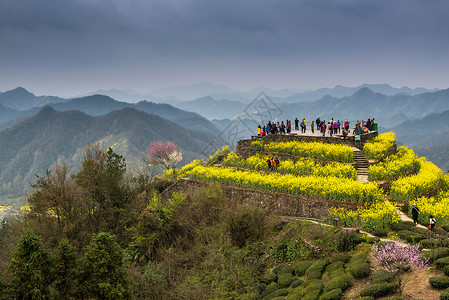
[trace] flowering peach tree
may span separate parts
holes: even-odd
[[[183,158],[182,151],[178,150],[177,145],[172,142],[168,141],[168,142],[157,141],[151,143],[149,147],[146,149],[147,155],[147,159],[150,164],[159,165],[163,165],[167,170],[173,169],[174,172],[177,165]]]
[[[419,269],[425,268],[428,264],[428,259],[423,258],[420,253],[419,244],[415,245],[411,245],[401,246],[395,243],[391,243],[384,245],[373,245],[371,251],[370,255],[375,266],[375,269],[382,269],[395,275],[398,281],[399,291],[402,296],[403,286],[404,288],[404,279],[403,275],[414,268]]]

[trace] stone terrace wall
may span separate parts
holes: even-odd
[[[243,204],[262,207],[271,213],[278,215],[304,217],[323,219],[327,218],[327,211],[331,206],[341,207],[348,209],[355,209],[362,204],[358,203],[332,200],[328,200],[300,195],[295,195],[284,193],[271,192],[255,189],[230,185],[220,184],[224,194],[234,205]],[[162,199],[169,199],[174,192],[181,192],[189,198],[198,190],[207,186],[209,182],[193,179],[180,179],[174,184],[162,193]]]
[[[336,144],[343,144],[347,145],[354,146],[360,149],[363,148],[363,144],[368,141],[373,139],[378,135],[378,131],[373,131],[368,133],[367,133],[360,136],[361,140],[361,143],[354,141],[354,136],[348,136],[346,142],[339,136],[332,136],[334,137],[326,136],[325,137],[321,136],[300,135],[292,134],[278,134],[263,136],[265,137],[253,136],[251,139],[239,140],[237,144],[236,152],[244,158],[248,158],[250,156],[254,154],[251,149],[251,141],[261,140],[265,143],[276,142],[301,141],[310,142],[318,142]]]

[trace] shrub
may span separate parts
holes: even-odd
[[[401,221],[399,222],[390,224],[390,228],[395,231],[408,230],[412,230],[415,226],[416,225],[412,222],[410,221]]]
[[[303,284],[304,289],[305,287],[304,294],[306,294],[310,291],[314,290],[318,290],[320,291],[323,289],[324,285],[323,281],[319,279],[311,279],[313,280],[309,280]]]
[[[278,279],[278,284],[281,288],[285,288],[290,286],[291,284],[295,279],[291,274],[292,273],[285,273],[283,274],[279,274]]]
[[[301,286],[296,288],[292,291],[291,296],[287,298],[290,299],[304,299],[305,295],[307,295],[316,291],[318,292],[317,296],[318,295],[320,294],[322,290],[324,285],[322,281],[318,279],[311,279],[302,284]]]
[[[449,225],[442,225],[442,227],[441,225],[442,229],[446,231],[447,232],[449,232]]]
[[[431,249],[439,247],[441,247],[441,240],[437,239],[424,239],[420,241],[421,245],[421,248]]]
[[[329,279],[331,280],[337,277],[340,277],[346,275],[346,274],[343,268],[341,269],[339,269],[334,271],[330,273],[329,274]]]
[[[440,258],[448,257],[449,255],[449,248],[444,247],[440,247],[442,248],[433,249],[430,251],[424,253],[424,257],[428,259],[429,259],[430,262],[432,262]]]
[[[320,290],[313,290],[306,294],[300,299],[302,300],[317,300],[321,292]]]
[[[303,284],[304,283],[301,279],[297,279],[293,281],[290,286],[291,288],[295,288]]]
[[[277,283],[275,282],[271,282],[266,288],[261,295],[264,296],[268,295],[272,293],[278,289],[279,287]]]
[[[445,290],[440,294],[440,300],[449,300],[449,288]]]
[[[312,279],[321,279],[322,275],[322,273],[321,272],[316,270],[317,271],[311,271],[307,276],[307,277],[309,280]]]
[[[289,295],[287,295],[286,299],[289,300],[294,300],[301,299],[304,294],[303,293],[305,289],[301,286],[298,287],[294,289],[293,290]]]
[[[378,244],[380,241],[381,240],[377,237],[370,237],[367,239],[367,243],[372,244]]]
[[[373,284],[365,288],[361,291],[360,296],[364,297],[365,296],[371,296],[375,298],[385,296],[391,294],[395,292],[397,288],[397,285],[393,283],[383,282],[384,283],[379,283]]]
[[[338,289],[334,289],[326,293],[321,296],[320,300],[337,300],[341,299],[343,294],[341,289],[337,288]]]
[[[366,262],[367,260],[367,255],[365,254],[361,254],[354,256],[350,259],[350,263],[352,264],[353,263]]]
[[[374,297],[370,296],[366,296],[359,298],[359,300],[374,300]]]
[[[279,265],[273,269],[273,272],[278,275],[283,274],[290,274],[290,275],[294,274],[294,270],[295,271],[293,267],[287,264],[281,264]]]
[[[398,236],[402,239],[405,240],[410,243],[417,243],[424,239],[424,237],[420,234],[411,230],[402,230],[398,232]]]
[[[353,250],[355,246],[365,241],[363,234],[358,233],[352,230],[343,230],[336,234],[335,239],[336,246],[338,251],[345,252]]]
[[[380,269],[376,271],[370,276],[371,283],[390,282],[392,282],[394,278],[394,273],[381,269]]]
[[[268,284],[271,282],[277,281],[277,275],[273,272],[269,272],[271,273],[266,274],[262,279],[261,281]]]
[[[303,276],[308,268],[314,263],[311,261],[303,261],[294,265],[295,274],[298,276]]]
[[[270,294],[262,298],[263,299],[274,299],[276,297],[282,297],[283,300],[285,298],[282,296],[285,296],[289,294],[289,291],[287,289],[283,288],[282,289],[278,289],[273,292]]]
[[[326,260],[322,259],[316,261],[306,270],[306,274],[308,278],[321,278],[321,276],[324,270],[327,265],[328,264]],[[318,275],[319,272],[319,277],[317,277]]]
[[[261,238],[265,230],[265,226],[262,224],[266,224],[265,219],[266,219],[265,212],[260,208],[247,206],[243,206],[238,209],[227,216],[224,222],[225,227],[230,236],[232,243],[236,246],[242,248],[247,242],[253,242]]]
[[[352,282],[351,277],[350,277],[347,275],[341,275],[343,276],[336,277],[330,280],[329,283],[325,286],[325,290],[328,291],[330,291],[336,289],[340,289],[343,291],[344,291],[349,288],[352,284]]]
[[[370,268],[368,264],[369,263],[362,263],[358,264],[355,264],[350,266],[349,269],[351,273],[355,278],[359,279],[366,278],[370,273]]]
[[[259,283],[257,286],[257,290],[259,294],[265,291],[267,287],[267,285],[266,284],[262,282],[263,283]]]
[[[374,235],[378,237],[384,237],[388,236],[388,230],[384,228],[379,228],[374,231]]]
[[[342,261],[344,263],[348,263],[350,261],[351,257],[348,255],[343,253],[339,253],[341,254],[337,254],[333,259],[332,262]]]
[[[342,269],[344,267],[344,263],[341,261],[337,261],[332,263],[326,267],[326,271],[330,273],[339,269]]]
[[[446,265],[442,270],[445,275],[448,276],[449,276],[449,265]]]
[[[444,289],[449,288],[449,277],[430,277],[429,280],[430,285],[435,288],[438,289]]]
[[[447,265],[449,265],[449,257],[442,257],[444,258],[440,258],[436,260],[435,259],[435,263],[434,261],[436,267],[441,270]]]

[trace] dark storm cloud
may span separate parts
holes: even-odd
[[[153,74],[161,71],[176,72],[196,66],[196,73],[221,66],[224,74],[231,63],[249,69],[261,64],[268,68],[286,67],[285,73],[294,73],[294,67],[322,69],[342,67],[350,62],[377,65],[380,60],[388,64],[403,61],[397,67],[408,65],[415,60],[417,64],[448,63],[449,39],[445,38],[449,30],[449,1],[443,0],[273,0],[221,1],[199,0],[158,0],[154,1],[132,0],[67,0],[63,1],[45,0],[1,0],[0,5],[0,68],[8,70],[9,76],[18,76],[23,73],[50,74],[64,71],[66,75],[81,74],[84,69],[96,75],[111,76],[120,72],[127,74]],[[213,80],[208,78],[201,79],[198,74],[198,81]],[[0,75],[2,81],[7,80],[6,75]]]

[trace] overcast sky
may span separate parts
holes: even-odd
[[[94,0],[0,0],[0,92],[22,86],[38,95],[70,96],[83,94],[98,89],[132,89],[145,92],[168,86],[206,82],[225,85],[242,90],[263,86],[277,89],[290,87],[304,89],[334,86],[338,84],[356,86],[365,83],[388,83],[395,87],[407,86],[412,87],[449,88],[449,0],[267,0]]]

